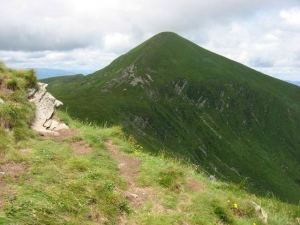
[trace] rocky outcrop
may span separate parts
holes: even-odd
[[[251,203],[254,205],[255,210],[258,214],[259,218],[265,223],[267,223],[267,218],[268,218],[267,214],[263,209],[261,206],[254,202]]]
[[[6,123],[4,121],[0,115],[0,127],[4,127],[6,131],[9,131],[10,130],[10,126]],[[4,102],[0,97],[0,105],[3,104],[4,104]]]
[[[62,102],[58,100],[54,97],[46,90],[47,84],[42,83],[38,83],[38,87],[36,88],[32,88],[28,90],[27,95],[31,102],[34,102],[36,106],[36,115],[34,123],[32,125],[32,129],[38,132],[43,133],[50,133],[56,135],[58,134],[57,130],[68,129],[70,128],[65,124],[53,118],[54,112],[56,110],[54,109],[64,104]]]

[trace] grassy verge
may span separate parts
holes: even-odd
[[[105,128],[100,128],[86,125],[67,119],[71,126],[81,131],[74,137],[57,142],[50,139],[40,138],[36,138],[25,141],[19,142],[16,147],[6,153],[6,157],[1,165],[19,165],[23,169],[17,174],[10,174],[4,175],[5,190],[8,194],[3,196],[4,202],[3,210],[0,214],[0,224],[111,224],[117,224],[119,215],[129,210],[126,199],[122,195],[124,187],[126,189],[126,183],[119,177],[116,164],[103,146],[103,140],[109,137],[119,136],[121,132],[119,127]],[[80,141],[85,140],[94,149],[90,153],[83,155],[76,155],[71,147],[72,142]]]
[[[132,136],[126,139],[120,127],[101,127],[88,123],[82,123],[71,119],[66,113],[57,112],[58,116],[73,129],[78,131],[69,136],[55,137],[39,137],[28,128],[34,117],[35,106],[28,101],[26,90],[36,86],[36,79],[32,70],[26,71],[15,71],[7,68],[0,62],[0,224],[33,225],[38,224],[146,224],[250,224],[255,225],[264,224],[255,210],[252,201],[262,206],[268,216],[268,224],[299,224],[300,212],[300,206],[283,203],[272,197],[260,198],[243,190],[244,184],[231,184],[215,181],[209,181],[206,174],[199,172],[199,168],[184,163],[177,159],[172,159],[162,154],[152,156],[144,150]],[[122,153],[139,161],[137,177],[129,183],[120,175],[117,163],[109,153],[104,143],[110,139]],[[128,195],[129,190],[139,190],[139,196],[132,195],[139,199],[139,205],[134,205]],[[84,146],[80,154],[75,149]]]
[[[125,139],[120,127],[99,127],[78,122],[71,119],[64,113],[58,112],[59,116],[71,127],[80,131],[75,136],[57,141],[40,137],[33,138],[19,142],[15,147],[7,151],[1,165],[13,165],[19,168],[18,173],[8,173],[2,177],[2,191],[7,194],[1,195],[3,202],[0,213],[0,224],[120,224],[120,215],[126,215],[127,224],[248,224],[263,224],[253,206],[252,201],[261,205],[268,215],[268,224],[297,224],[296,218],[300,216],[300,207],[284,203],[272,198],[260,198],[243,190],[241,185],[229,184],[217,181],[213,182],[209,181],[206,175],[196,172],[196,169],[177,160],[168,158],[163,155],[154,157],[144,152],[142,147],[138,145],[134,138]],[[126,181],[119,175],[116,162],[109,154],[103,143],[108,139],[112,140],[123,153],[140,161],[139,174],[136,185],[140,188],[147,188],[149,197],[143,204],[133,210],[130,206],[124,194],[127,188]],[[83,155],[76,155],[71,147],[74,142],[84,141],[93,147],[93,151]]]
[[[283,203],[277,199],[271,196],[261,197],[249,193],[244,190],[244,182],[237,184],[227,183],[216,181],[210,181],[206,174],[200,172],[193,166],[187,165],[182,161],[167,157],[163,153],[159,156],[152,156],[145,152],[139,144],[130,136],[128,140],[120,139],[115,139],[114,142],[123,153],[140,160],[141,164],[139,169],[138,186],[147,190],[151,189],[150,198],[134,212],[128,215],[128,224],[207,224],[238,224],[243,225],[250,224],[252,225],[265,224],[261,218],[261,214],[255,211],[253,202],[260,204],[267,215],[268,224],[276,225],[289,224],[299,224],[298,219],[300,216],[300,206]]]

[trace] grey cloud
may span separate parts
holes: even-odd
[[[268,6],[272,3],[272,7],[279,5],[281,1],[273,1],[269,0],[259,1],[248,1],[234,0],[225,3],[221,0],[199,1],[193,0],[187,1],[173,1],[147,0],[142,2],[134,0],[124,2],[113,0],[111,2],[104,3],[100,1],[88,0],[83,2],[71,0],[57,1],[50,1],[45,0],[39,1],[4,0],[5,4],[8,9],[1,17],[0,27],[1,31],[0,38],[0,49],[17,51],[68,50],[90,46],[97,44],[98,46],[103,47],[103,37],[108,33],[131,33],[135,44],[150,33],[152,35],[162,31],[169,30],[183,34],[199,31],[205,32],[205,29],[210,28],[215,24],[225,24],[237,18],[245,18],[253,15],[260,9]],[[285,0],[285,4],[290,4],[295,1],[289,0]],[[15,13],[9,13],[14,10],[18,11]],[[139,35],[134,34],[138,29]],[[199,35],[202,39],[206,35]]]
[[[279,15],[282,10],[289,10],[294,7],[300,8],[299,0],[233,0],[229,1],[219,0],[191,0],[187,1],[155,0],[129,0],[125,1],[117,0],[104,1],[92,0],[2,0],[1,4],[7,9],[1,11],[0,28],[0,59],[14,66],[33,67],[69,67],[94,68],[99,69],[121,54],[122,54],[159,32],[166,31],[172,31],[210,50],[255,68],[267,69],[274,74],[273,66],[299,66],[298,54],[300,48],[298,27],[288,25]],[[285,70],[281,73],[291,73],[290,70]]]
[[[257,57],[258,58],[255,58],[251,60],[250,61],[250,66],[255,67],[270,67],[274,66],[274,61],[273,63],[270,59]]]
[[[12,29],[5,29],[4,28],[5,32],[1,32],[0,37],[0,49],[8,51],[32,51],[55,50],[69,50],[78,48],[82,48],[90,45],[89,38],[83,35],[78,33],[65,31],[59,32],[45,28],[40,27],[32,28],[34,27],[18,26],[13,26]],[[0,27],[2,30],[4,29]]]

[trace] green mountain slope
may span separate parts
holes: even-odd
[[[115,60],[105,68],[85,77],[76,76],[47,79],[43,81],[50,84],[48,90],[64,102],[70,114],[81,119],[87,118],[100,124],[110,124],[121,125],[149,150],[156,153],[162,150],[174,156],[184,158],[222,179],[237,182],[247,178],[249,189],[261,194],[272,193],[286,201],[297,203],[300,201],[300,135],[300,88],[265,75],[236,62],[206,50],[183,38],[173,33],[166,32],[158,34]]]
[[[57,110],[54,115],[69,125],[70,129],[61,130],[55,135],[50,133],[38,134],[29,128],[33,121],[35,112],[34,104],[30,102],[27,96],[28,88],[37,85],[34,70],[24,71],[8,69],[0,62],[0,205],[0,224],[11,225],[46,224],[44,225],[69,224],[77,225],[82,224],[92,225],[99,224],[162,224],[224,224],[241,225],[252,224],[260,225],[268,223],[273,225],[290,224],[299,224],[300,212],[299,205],[287,204],[271,197],[264,198],[258,197],[243,190],[243,183],[236,185],[215,180],[209,180],[207,175],[192,165],[186,165],[183,161],[171,159],[162,154],[156,156],[152,156],[144,150],[132,136],[127,139],[119,126],[103,127],[80,122],[72,119],[65,113]]]

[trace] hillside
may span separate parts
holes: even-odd
[[[0,96],[2,100],[0,104],[1,131],[0,154],[0,224],[32,224],[43,224],[47,225],[64,224],[156,224],[223,224],[244,225],[249,224],[258,225],[265,224],[262,220],[267,220],[268,224],[276,225],[287,224],[299,224],[300,218],[300,210],[299,206],[283,203],[272,197],[260,198],[245,191],[243,182],[237,185],[221,182],[217,180],[209,180],[206,174],[198,170],[196,165],[189,165],[178,159],[172,159],[163,154],[154,157],[147,153],[131,135],[127,140],[123,133],[121,127],[102,127],[89,123],[82,123],[72,119],[65,113],[61,111],[56,112],[56,118],[60,117],[72,129],[60,130],[58,136],[50,133],[37,134],[29,129],[34,117],[34,107],[25,96],[28,88],[36,85],[36,79],[32,70],[26,71],[11,70],[0,64]]]
[[[63,76],[78,74],[82,74],[84,75],[89,74],[93,72],[92,70],[82,70],[78,69],[70,70],[57,69],[43,68],[32,68],[35,72],[36,77],[39,79],[44,79],[52,77]]]
[[[206,50],[187,40],[173,33],[166,32],[158,34],[115,60],[105,68],[85,77],[66,77],[43,80],[49,84],[49,89],[53,95],[62,100],[71,116],[96,122],[99,124],[122,125],[127,133],[133,134],[136,139],[151,152],[156,153],[163,151],[170,155],[183,158],[188,161],[195,164],[208,173],[228,181],[239,182],[247,178],[247,186],[250,190],[263,195],[271,192],[285,201],[298,203],[300,199],[300,148],[300,88],[268,76],[221,56]]]

